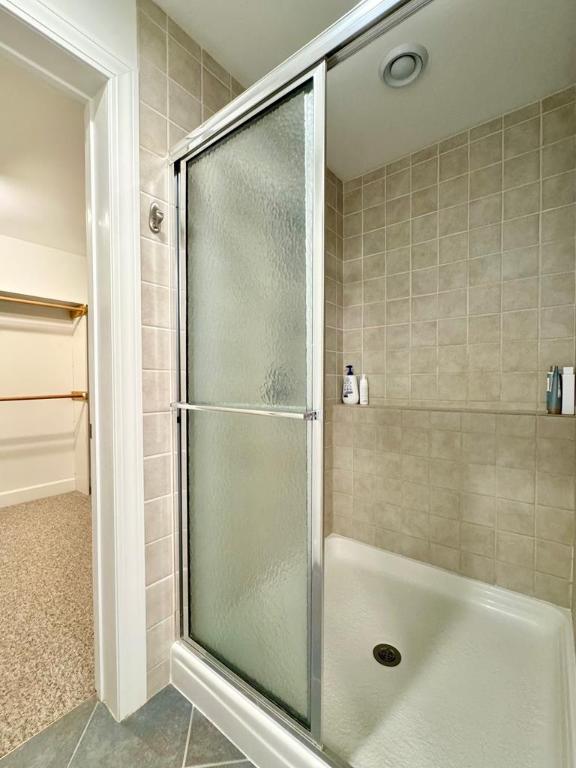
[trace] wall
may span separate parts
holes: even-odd
[[[574,533],[575,435],[575,418],[447,410],[376,407],[358,408],[341,405],[333,407],[333,531],[371,544],[489,582],[569,606],[571,601]]]
[[[42,4],[95,41],[107,51],[131,67],[136,67],[135,0],[100,0],[96,3],[91,0],[42,0]],[[13,0],[14,4],[22,7],[26,11],[31,12],[30,0]]]
[[[84,105],[31,70],[4,55],[0,55],[0,88],[6,101],[10,105],[11,119],[1,121],[0,130],[0,234],[84,257],[86,251],[86,223],[84,182]]]
[[[543,416],[545,371],[552,364],[575,364],[575,310],[576,90],[571,88],[420,150],[362,177],[344,183],[343,310],[343,363],[352,363],[369,375],[371,406],[364,410],[335,406],[326,440],[332,445],[332,530],[466,575],[570,606],[572,598],[576,457],[574,418]]]
[[[177,390],[173,367],[174,317],[170,291],[174,288],[170,252],[170,236],[172,224],[167,153],[170,147],[241,91],[241,86],[204,50],[149,0],[139,2],[138,24],[140,99],[141,249],[144,437],[148,690],[150,696],[169,681],[168,650],[176,635],[175,577],[175,552],[176,508],[173,502],[173,418],[168,407]],[[158,236],[150,232],[147,221],[149,205],[155,200],[168,215]]]
[[[550,364],[575,363],[574,178],[575,92],[573,88],[435,144],[344,185],[344,363],[353,362],[370,376],[372,401],[457,402],[475,407],[536,408],[543,404],[544,373]]]
[[[78,302],[87,301],[86,231],[84,187],[84,105],[12,60],[2,56],[0,60],[0,83],[11,110],[10,120],[4,120],[0,126],[0,291]],[[0,403],[0,507],[75,489],[88,493],[87,404],[68,401]],[[3,361],[2,394],[62,393],[77,388],[86,389],[86,337],[85,318],[71,321],[67,313],[24,308],[0,303],[0,346]]]

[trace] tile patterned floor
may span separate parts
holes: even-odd
[[[173,687],[168,686],[137,712],[122,723],[116,723],[103,705],[91,699],[81,705],[14,751],[0,760],[0,768],[206,768],[213,766],[235,768],[255,768],[241,752]]]

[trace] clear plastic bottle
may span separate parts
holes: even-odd
[[[359,402],[361,406],[367,406],[369,401],[369,388],[367,376],[363,373],[360,378],[359,387]]]

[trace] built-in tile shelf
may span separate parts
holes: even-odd
[[[418,411],[437,411],[463,413],[509,415],[546,416],[555,419],[575,419],[576,415],[558,414],[550,414],[542,409],[507,409],[505,404],[501,404],[501,407],[492,407],[492,408],[457,405],[453,403],[438,403],[422,405],[402,401],[397,403],[377,404],[370,404],[366,406],[354,405],[346,405],[342,403],[331,403],[328,408],[335,407],[350,411],[359,410],[374,410],[395,411],[399,410]]]

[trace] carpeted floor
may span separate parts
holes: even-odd
[[[94,694],[91,512],[89,498],[76,492],[0,509],[0,757]]]

